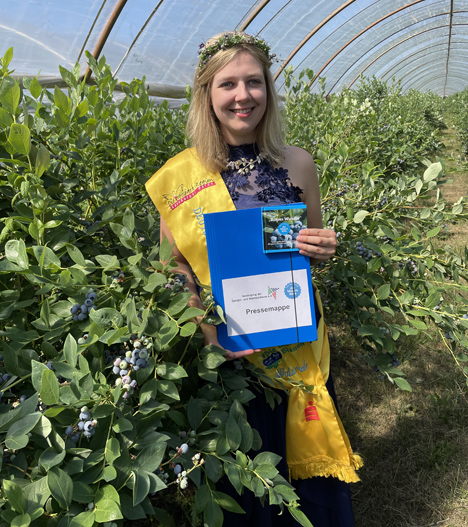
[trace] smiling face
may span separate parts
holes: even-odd
[[[214,75],[211,85],[211,103],[215,114],[218,119],[225,141],[232,145],[237,145],[256,142],[256,129],[266,110],[267,98],[267,90],[262,65],[250,53],[243,51]]]

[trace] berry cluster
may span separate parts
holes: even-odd
[[[359,255],[360,256],[367,261],[371,260],[373,256],[380,257],[381,257],[383,253],[377,252],[372,251],[374,250],[368,249],[362,244],[363,243],[359,241],[357,242],[356,243],[356,248]]]
[[[95,434],[95,427],[97,424],[97,420],[91,418],[91,414],[87,406],[83,406],[79,415],[79,422],[74,426],[68,426],[65,431],[65,435],[69,437],[73,442],[77,443],[81,437],[81,433],[89,439]]]
[[[125,274],[120,270],[118,270],[112,277],[113,282],[116,283],[116,282],[120,283],[120,284],[124,282],[125,276]]]
[[[94,303],[97,297],[96,293],[91,288],[86,294],[84,304],[77,303],[72,306],[71,311],[72,316],[73,320],[77,322],[85,320],[88,316],[89,312],[93,309],[97,309]]]
[[[131,373],[147,367],[149,363],[148,359],[149,355],[148,349],[150,349],[152,345],[149,339],[145,338],[139,340],[136,335],[132,335],[131,340],[133,350],[124,350],[124,356],[115,358],[113,362],[113,374],[121,376],[116,380],[116,385],[120,385],[124,391],[123,398],[128,399],[137,386],[137,381],[131,378]]]
[[[405,263],[401,262],[398,264],[400,268],[406,267],[410,271],[413,276],[417,275],[419,271],[418,268],[417,263],[412,260],[408,259]]]
[[[182,273],[178,273],[168,278],[167,282],[164,288],[173,290],[174,292],[178,292],[183,290],[188,292],[188,288],[185,287],[185,284],[189,281],[186,275]]]

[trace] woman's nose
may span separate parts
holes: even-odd
[[[240,101],[244,100],[248,100],[250,98],[250,94],[247,87],[245,83],[239,83],[237,89],[236,96],[236,100]]]

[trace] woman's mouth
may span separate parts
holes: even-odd
[[[241,117],[245,117],[251,114],[253,110],[253,108],[240,108],[238,109],[232,109],[231,111],[236,115]]]

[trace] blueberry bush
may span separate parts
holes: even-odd
[[[239,493],[246,487],[260,498],[288,510],[304,525],[310,525],[298,507],[297,495],[275,468],[280,457],[266,451],[250,457],[249,451],[260,448],[259,434],[248,424],[243,406],[254,396],[250,386],[265,383],[240,363],[227,368],[220,349],[204,346],[197,318],[213,317],[209,295],[205,311],[187,306],[191,295],[184,289],[184,277],[174,273],[169,243],[159,244],[159,218],[144,191],[144,182],[168,159],[186,146],[183,133],[186,110],[170,111],[166,103],[154,108],[142,79],[120,85],[124,96],[116,103],[112,97],[117,84],[104,60],[89,59],[96,83],[91,87],[80,81],[80,69],[60,69],[69,89],[45,90],[35,78],[20,86],[10,73],[11,49],[2,58],[0,78],[0,358],[1,526],[90,527],[101,524],[111,526],[151,516],[161,525],[173,526],[174,499],[187,495],[186,520],[195,525],[199,519],[211,527],[222,525],[224,510],[243,511],[233,498],[217,490],[215,483],[224,475]]]
[[[318,267],[313,273],[329,319],[346,320],[363,350],[365,360],[376,370],[403,389],[412,389],[397,366],[400,361],[396,356],[398,341],[406,336],[429,335],[433,326],[467,378],[468,344],[466,333],[468,326],[467,250],[461,255],[448,245],[440,248],[440,239],[446,237],[450,224],[467,218],[467,200],[462,196],[455,204],[448,204],[443,197],[444,170],[441,160],[434,163],[429,160],[439,146],[439,131],[445,127],[442,117],[444,101],[435,95],[410,92],[402,96],[399,84],[389,85],[375,79],[363,79],[359,88],[325,97],[325,80],[321,84],[322,93],[313,93],[308,84],[314,73],[305,70],[295,79],[289,69],[286,75],[287,96],[286,105],[289,127],[289,142],[307,149],[314,154],[320,178],[324,225],[336,230],[339,243],[336,257]]]
[[[187,107],[171,111],[166,103],[153,107],[143,79],[119,84],[104,61],[88,57],[95,81],[91,86],[81,81],[79,67],[60,71],[69,89],[44,90],[35,78],[18,84],[9,68],[14,54],[9,49],[0,60],[0,436],[3,451],[0,460],[0,527],[93,527],[100,524],[111,527],[150,517],[162,526],[174,526],[174,503],[183,503],[186,524],[222,526],[223,510],[243,512],[235,500],[215,487],[220,478],[227,478],[238,493],[250,491],[308,526],[293,488],[277,471],[278,455],[259,451],[261,439],[247,421],[244,407],[260,388],[274,405],[276,395],[270,381],[241,360],[226,364],[220,348],[204,346],[198,320],[218,324],[223,313],[213,314],[213,301],[207,293],[204,310],[190,307],[183,276],[175,274],[168,242],[159,243],[159,216],[144,192],[144,182],[168,159],[187,146],[183,130]],[[441,194],[442,163],[427,163],[426,156],[438,146],[439,102],[414,93],[403,97],[398,90],[370,81],[355,91],[333,96],[329,102],[307,89],[307,72],[296,81],[288,71],[288,95],[285,108],[292,141],[313,152],[321,174],[325,223],[339,232],[340,247],[333,261],[313,270],[328,316],[345,315],[366,353],[366,360],[400,387],[410,389],[397,367],[396,344],[401,336],[424,333],[433,322],[462,369],[466,360],[467,309],[462,295],[466,293],[466,257],[435,247],[431,241],[444,235],[443,225],[467,216],[464,199],[448,207]],[[117,84],[123,97],[113,100]]]

